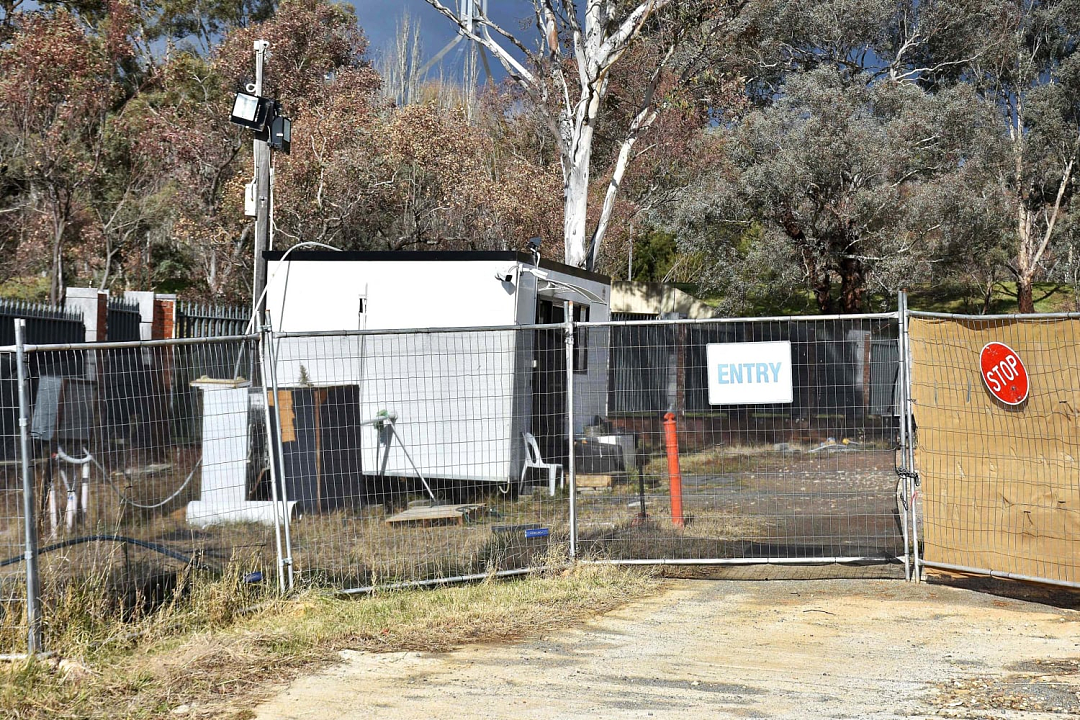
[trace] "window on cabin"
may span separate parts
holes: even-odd
[[[574,373],[588,373],[588,328],[574,326]],[[589,321],[590,311],[589,305],[575,304],[573,311],[573,321],[584,323]]]

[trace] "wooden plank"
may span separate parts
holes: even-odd
[[[613,484],[613,475],[609,474],[576,474],[576,485],[580,488],[610,488]]]
[[[296,438],[295,421],[292,392],[289,390],[279,390],[277,394],[280,402],[280,409],[278,415],[280,419],[280,429],[282,443],[295,442]],[[275,407],[274,395],[272,391],[267,391],[268,402],[271,408]]]
[[[387,524],[401,525],[416,524],[426,525],[454,523],[452,524],[464,525],[466,521],[471,519],[481,511],[485,506],[481,504],[468,504],[464,505],[445,505],[412,507],[386,519]]]

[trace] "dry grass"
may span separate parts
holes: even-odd
[[[765,447],[748,447],[724,445],[717,445],[698,452],[681,452],[679,458],[680,471],[686,475],[719,475],[745,472],[769,466],[770,460],[779,466],[784,454]],[[667,459],[664,455],[651,458],[642,470],[646,478],[667,478]]]
[[[250,717],[250,704],[277,684],[334,659],[336,650],[347,648],[378,652],[400,650],[443,651],[463,643],[509,640],[547,632],[605,611],[656,590],[659,581],[650,574],[607,566],[583,566],[506,581],[491,580],[471,585],[388,592],[351,600],[310,589],[289,600],[267,600],[259,610],[240,615],[240,606],[257,600],[234,573],[221,580],[191,582],[188,593],[160,612],[137,621],[71,637],[71,649],[64,652],[66,671],[53,662],[17,662],[0,669],[0,716],[15,718],[140,718],[173,717],[177,707],[188,706],[186,717]],[[69,620],[77,622],[79,599],[72,597]],[[132,638],[132,629],[145,633]]]
[[[397,527],[386,524],[388,513],[381,505],[308,514],[292,523],[293,560],[302,583],[347,588],[525,567],[534,552],[566,541],[569,533],[569,511],[565,493],[553,499],[539,486],[534,494],[514,499],[490,487],[467,499],[486,505],[483,513],[463,526]],[[722,445],[681,456],[686,510],[695,520],[678,536],[706,541],[756,540],[773,532],[771,515],[782,511],[751,502],[756,495],[804,491],[886,487],[892,460],[890,454],[860,445],[871,452],[808,453],[809,446],[789,444],[783,447]],[[112,533],[158,543],[219,568],[244,557],[249,570],[273,568],[275,561],[273,530],[254,524],[227,524],[195,529],[187,524],[182,505],[172,512],[141,513],[120,505],[116,494],[99,481],[92,484],[90,522],[72,534]],[[137,580],[138,572],[175,571],[181,564],[139,548],[93,543],[43,555],[42,568],[54,588],[80,576],[106,573]],[[581,537],[625,536],[635,528],[636,510],[627,506],[636,496],[637,476],[611,490],[606,501],[583,496],[577,505]],[[181,482],[192,462],[178,454],[174,470],[133,480],[130,492],[142,499],[162,497]],[[648,483],[648,511],[655,521],[667,516],[666,460],[654,457],[642,471]],[[498,533],[496,527],[534,524],[550,529],[550,541],[526,541],[522,533]],[[21,552],[18,522],[0,522],[0,545],[13,556]],[[0,492],[0,519],[17,515],[17,492]],[[655,537],[647,539],[650,557],[669,556],[668,549],[657,547]],[[0,573],[14,579],[22,568],[16,564]],[[16,582],[0,587],[0,598],[13,593]],[[395,498],[399,510],[408,498],[403,493]]]

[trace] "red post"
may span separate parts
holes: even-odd
[[[673,413],[669,412],[664,415],[664,424],[665,446],[667,455],[672,521],[678,527],[684,527],[684,519],[682,505],[682,492],[677,433],[677,424]]]

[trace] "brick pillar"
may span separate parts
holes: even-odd
[[[133,441],[136,450],[142,454],[145,461],[161,461],[167,459],[170,445],[169,428],[169,413],[172,378],[172,349],[168,347],[143,348],[141,355],[142,366],[136,384],[142,397],[138,398],[141,426]],[[125,291],[125,298],[138,303],[140,314],[140,340],[162,339],[167,325],[171,327],[172,314],[166,307],[174,304],[175,296],[159,296],[151,291]]]
[[[175,335],[175,322],[176,294],[157,294],[154,298],[151,339],[173,339]]]
[[[175,338],[175,324],[176,294],[156,294],[154,300],[154,307],[151,338],[156,340]],[[160,373],[162,386],[166,394],[171,394],[173,377],[173,355],[172,348],[164,347],[157,350],[156,366]]]

